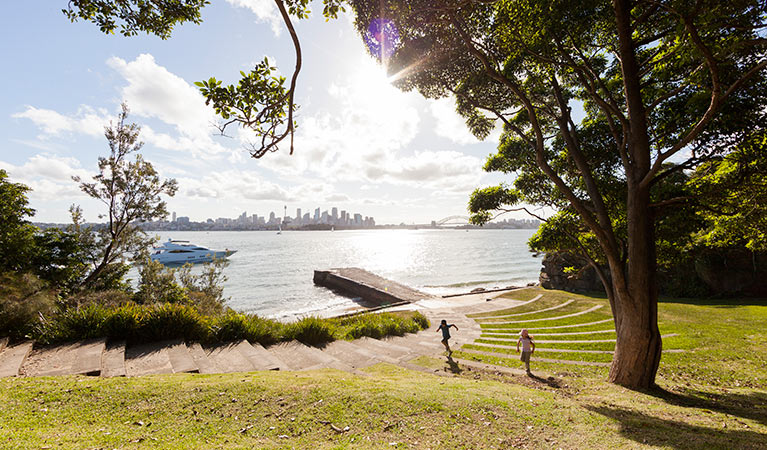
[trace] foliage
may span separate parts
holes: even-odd
[[[103,33],[113,34],[118,27],[124,36],[136,36],[140,31],[149,34],[154,34],[163,39],[170,37],[173,27],[184,22],[201,23],[200,10],[210,2],[206,0],[155,0],[151,1],[137,0],[69,0],[67,8],[61,11],[73,22],[81,19],[95,23]]]
[[[202,266],[202,272],[198,275],[192,274],[192,264],[186,264],[179,269],[177,273],[178,280],[192,303],[204,314],[214,315],[223,312],[225,303],[228,299],[223,296],[223,284],[227,281],[227,277],[223,274],[223,270],[228,266],[228,262],[224,259],[214,259],[213,261]]]
[[[231,310],[219,315],[205,315],[194,305],[174,303],[139,304],[132,302],[111,305],[89,302],[76,307],[46,310],[42,322],[33,321],[38,315],[38,311],[30,311],[27,328],[35,339],[42,343],[55,343],[97,337],[105,337],[140,342],[177,338],[208,343],[225,342],[243,339],[266,346],[295,339],[309,345],[319,346],[337,339],[355,339],[365,336],[377,338],[417,332],[428,327],[429,323],[421,313],[368,313],[345,318],[327,318],[307,317],[291,323],[285,323],[251,314],[238,313]]]
[[[27,192],[31,189],[22,183],[13,183],[8,180],[8,173],[0,168],[0,271],[17,271],[26,268],[32,255],[34,246],[34,234],[35,228],[25,218],[34,215],[34,210],[28,206]]]
[[[742,144],[733,152],[705,163],[698,167],[688,183],[706,207],[697,212],[706,225],[696,233],[696,244],[705,248],[733,248],[744,247],[751,251],[767,251],[767,135],[761,134]]]
[[[689,191],[680,197],[664,186],[665,179],[727,153],[762,128],[767,118],[766,42],[761,34],[767,25],[767,9],[763,1],[749,0],[722,2],[715,0],[687,1],[521,0],[490,2],[454,2],[437,5],[427,0],[393,1],[383,5],[374,0],[349,0],[357,15],[356,26],[364,40],[372,23],[383,16],[395,23],[398,31],[397,49],[384,62],[402,90],[417,90],[429,99],[455,95],[457,108],[476,137],[487,137],[490,122],[502,123],[503,131],[497,154],[488,159],[485,169],[517,175],[513,186],[475,191],[470,202],[475,224],[489,220],[494,212],[521,209],[520,202],[568,210],[594,238],[598,247],[579,245],[578,234],[564,239],[596,265],[616,315],[619,346],[610,376],[613,381],[635,388],[651,386],[660,360],[661,341],[657,326],[656,254],[669,251],[656,245],[656,230],[674,207],[691,197]],[[577,124],[572,109],[582,105],[586,116]],[[605,260],[610,277],[594,263]]]
[[[143,221],[149,221],[167,216],[166,203],[160,199],[161,195],[173,196],[177,189],[177,182],[173,179],[162,181],[151,163],[137,153],[134,163],[127,160],[128,155],[139,151],[144,144],[138,140],[140,128],[135,124],[127,124],[126,120],[129,112],[127,105],[123,103],[118,122],[105,128],[105,136],[110,146],[110,156],[98,158],[99,173],[93,177],[93,182],[86,182],[77,177],[73,177],[84,193],[101,202],[107,207],[107,211],[98,217],[107,219],[106,226],[95,230],[87,228],[78,230],[84,241],[89,242],[90,254],[88,258],[93,267],[83,282],[83,287],[92,288],[100,284],[100,280],[121,272],[122,262],[128,254],[135,254],[146,248],[151,241],[136,223]],[[72,208],[76,228],[81,228],[76,219],[79,213],[79,208]]]
[[[175,271],[171,269],[166,269],[162,263],[146,258],[139,267],[139,273],[138,288],[134,297],[136,302],[140,304],[172,303],[189,304],[190,300],[185,291],[178,283],[175,276]]]
[[[212,339],[223,342],[243,339],[266,346],[274,344],[281,340],[283,324],[273,320],[262,318],[256,315],[250,315],[238,313],[231,311],[226,314],[217,318],[212,325]]]
[[[0,275],[0,337],[8,336],[14,339],[20,339],[31,335],[40,322],[40,317],[55,312],[57,297],[55,291],[49,287],[47,283],[32,274],[7,272]]]
[[[61,295],[65,297],[76,291],[81,282],[88,275],[87,254],[86,249],[82,244],[77,233],[70,230],[64,230],[57,228],[51,228],[36,232],[34,238],[34,254],[31,259],[31,267],[39,277],[49,282],[60,291]]]
[[[317,346],[322,345],[335,340],[334,333],[334,327],[327,321],[317,317],[304,317],[297,321],[286,325],[283,330],[283,338],[286,340],[297,340],[305,344]]]

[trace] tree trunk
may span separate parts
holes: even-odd
[[[632,186],[629,190],[627,201],[628,235],[628,256],[625,277],[613,276],[613,280],[624,280],[613,286],[616,304],[621,313],[614,312],[617,340],[613,360],[609,374],[609,381],[629,388],[638,389],[653,387],[661,355],[662,345],[657,323],[657,287],[655,278],[656,268],[654,229],[654,221],[649,203],[649,189],[638,189]],[[612,273],[618,270],[623,271],[625,267],[610,267]]]

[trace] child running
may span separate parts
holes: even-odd
[[[436,331],[439,332],[441,329],[443,336],[443,340],[440,342],[444,345],[449,357],[452,353],[448,341],[450,337],[449,328],[453,327],[458,330],[457,326],[453,324],[447,324],[446,320],[442,319],[440,325]]]
[[[520,337],[517,342],[517,352],[521,351],[520,350],[520,343],[522,346],[521,360],[525,363],[527,375],[531,374],[530,367],[530,356],[534,353],[535,347],[535,343],[533,337],[529,335],[527,329],[521,329]]]

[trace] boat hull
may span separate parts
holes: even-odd
[[[188,263],[194,264],[201,263],[207,263],[211,262],[215,259],[222,259],[228,257],[237,251],[235,250],[229,250],[225,251],[209,251],[205,253],[185,254],[186,253],[175,254],[165,253],[157,255],[150,255],[150,259],[166,265],[182,265]]]

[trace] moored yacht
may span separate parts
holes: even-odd
[[[236,252],[236,250],[212,250],[196,245],[189,243],[189,241],[168,239],[162,246],[155,247],[150,255],[150,259],[165,264],[174,264],[197,263],[210,262],[214,259],[221,259],[229,256]]]

